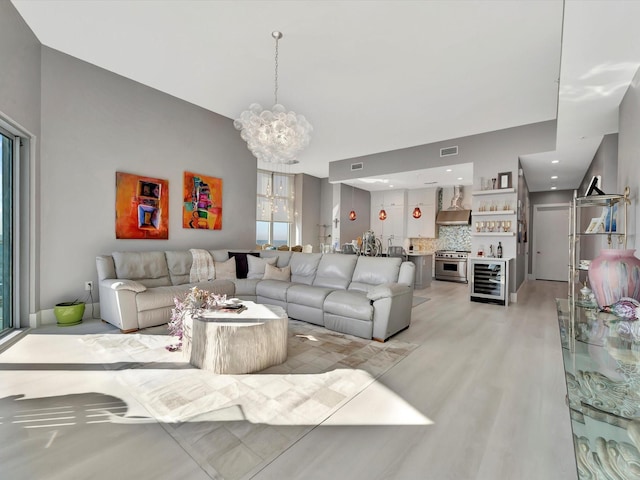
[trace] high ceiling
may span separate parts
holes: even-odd
[[[279,55],[279,101],[288,108],[305,115],[314,127],[312,142],[292,170],[326,178],[329,162],[558,118],[558,150],[521,159],[530,191],[549,190],[550,159],[559,159],[557,189],[576,188],[604,134],[617,131],[617,106],[640,62],[640,47],[635,28],[640,18],[640,2],[606,1],[509,1],[438,1],[344,1],[66,0],[11,0],[42,44],[175,96],[234,120],[253,101],[269,107],[273,104],[274,72],[274,42],[271,31],[283,31]]]

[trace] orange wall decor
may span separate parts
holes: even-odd
[[[153,178],[120,172],[116,172],[116,239],[168,239],[169,215],[168,180]]]
[[[222,179],[188,172],[184,172],[183,203],[183,227],[193,229],[222,230]]]

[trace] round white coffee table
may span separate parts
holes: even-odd
[[[283,308],[272,305],[258,304],[248,301],[242,301],[247,309],[241,312],[209,311],[198,317],[193,318],[188,315],[183,322],[183,352],[193,366],[221,374],[242,374],[256,372],[284,362],[287,357],[288,316]]]

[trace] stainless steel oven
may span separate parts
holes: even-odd
[[[468,253],[470,252],[462,251],[435,251],[435,279],[464,283],[468,283],[467,271]]]

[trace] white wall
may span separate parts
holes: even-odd
[[[121,250],[161,250],[199,248],[251,248],[255,246],[255,220],[256,162],[232,124],[231,120],[51,49],[44,47],[42,51],[41,228],[41,252],[39,269],[41,282],[39,309],[49,309],[59,302],[85,297],[84,280],[96,280],[95,255]],[[121,171],[169,180],[169,240],[116,240],[114,231],[115,171]],[[223,178],[223,229],[218,231],[182,229],[182,191],[184,170]]]
[[[631,202],[628,212],[629,217],[628,234],[629,232],[628,243],[629,248],[638,248],[640,244],[638,238],[638,227],[640,223],[640,208],[638,208],[638,201],[640,197],[640,136],[637,132],[640,132],[640,70],[638,70],[620,105],[619,114],[618,165],[617,184],[620,194],[626,186],[630,186]]]

